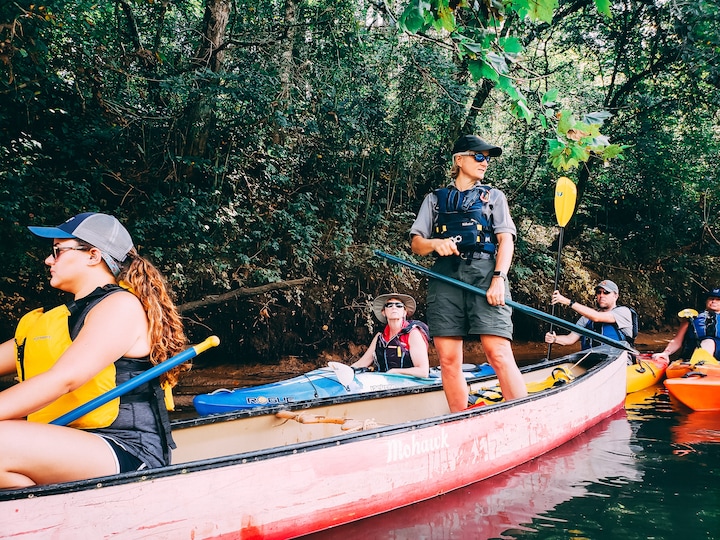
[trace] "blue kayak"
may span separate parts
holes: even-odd
[[[352,381],[343,383],[338,377],[337,371],[330,367],[326,367],[313,370],[298,376],[273,383],[234,389],[219,389],[207,394],[201,394],[194,397],[193,404],[198,413],[202,416],[227,412],[287,404],[324,398],[366,393],[384,390],[425,386],[442,385],[440,368],[436,367],[431,368],[427,379],[404,375],[359,370],[352,374]],[[488,363],[482,364],[463,364],[463,372],[467,379],[494,375],[494,371]],[[348,370],[353,371],[349,366],[343,366]]]

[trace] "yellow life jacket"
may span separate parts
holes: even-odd
[[[72,341],[68,325],[70,311],[66,305],[62,305],[45,312],[42,307],[32,311],[21,318],[15,333],[16,365],[19,380],[24,381],[50,369],[70,345]],[[75,390],[62,396],[50,404],[27,416],[29,421],[48,423],[110,390],[116,386],[116,368],[114,363],[105,368],[90,380]],[[120,398],[116,398],[70,423],[71,427],[88,429],[107,427],[115,420],[119,412]]]

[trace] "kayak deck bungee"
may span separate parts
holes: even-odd
[[[636,361],[627,366],[627,393],[631,393],[642,390],[660,382],[665,375],[669,362],[666,358],[653,358],[651,354],[642,354],[637,356]]]
[[[702,370],[706,375],[716,374],[720,374],[720,363],[710,352],[698,347],[693,353],[690,359],[681,359],[671,362],[667,369],[666,374],[667,378],[673,378],[682,377],[692,371]]]
[[[219,389],[209,393],[196,395],[193,399],[193,405],[201,416],[250,409],[289,404],[325,398],[373,392],[383,390],[418,387],[442,386],[440,368],[432,367],[428,378],[422,378],[397,374],[357,370],[351,385],[344,385],[331,368],[320,368],[289,379],[262,385],[232,389]],[[463,372],[467,380],[494,375],[494,371],[488,363],[481,364],[463,364]]]

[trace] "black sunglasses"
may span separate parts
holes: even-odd
[[[54,245],[52,248],[52,254],[53,258],[57,261],[62,253],[65,251],[77,250],[78,251],[89,251],[90,248],[83,246],[60,246]]]
[[[460,155],[470,156],[474,157],[475,161],[481,163],[485,161],[489,163],[490,159],[489,155],[487,156],[481,153],[473,153],[467,152]]]
[[[397,308],[403,308],[405,307],[403,303],[399,302],[388,302],[383,306],[386,308],[396,307]]]

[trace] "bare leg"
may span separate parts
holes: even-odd
[[[115,474],[117,466],[112,450],[99,436],[77,429],[20,420],[5,420],[0,423],[0,488],[19,488],[42,484],[70,481]]]
[[[434,337],[433,340],[438,355],[441,368],[443,386],[448,404],[451,412],[457,412],[466,409],[468,405],[468,386],[462,372],[463,354],[463,342],[462,338],[456,337]]]
[[[715,341],[712,339],[705,339],[700,342],[700,347],[705,350],[707,351],[714,356],[716,347]]]
[[[516,363],[512,349],[510,340],[503,337],[491,335],[481,335],[481,341],[483,349],[488,361],[495,371],[505,400],[507,401],[523,397],[527,395],[527,389],[524,380]]]

